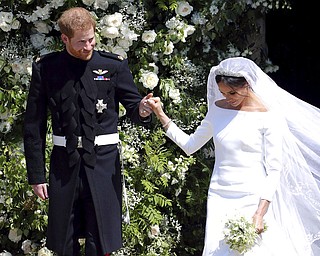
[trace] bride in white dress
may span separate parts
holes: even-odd
[[[319,189],[320,171],[320,110],[283,90],[251,60],[240,57],[226,59],[211,69],[208,79],[208,113],[194,133],[189,135],[182,131],[163,111],[160,99],[156,97],[149,101],[149,107],[153,109],[166,131],[166,135],[189,155],[198,150],[212,138],[215,146],[215,163],[208,192],[206,228],[203,256],[234,256],[238,255],[267,256],[320,256],[320,193]],[[260,240],[247,252],[243,254],[231,249],[224,239],[225,224],[227,220],[236,216],[243,216],[252,221]],[[264,232],[264,222],[269,227]]]

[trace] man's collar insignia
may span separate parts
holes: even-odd
[[[96,108],[98,113],[103,113],[103,110],[106,109],[107,109],[107,104],[105,104],[103,103],[103,99],[98,99],[98,102],[96,104]]]

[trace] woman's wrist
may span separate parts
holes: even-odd
[[[167,129],[169,125],[172,121],[173,120],[169,119],[164,123],[162,123],[162,127],[165,129]]]

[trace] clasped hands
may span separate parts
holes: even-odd
[[[161,101],[159,97],[153,97],[153,93],[149,93],[148,95],[143,98],[140,102],[139,107],[139,112],[140,116],[144,118],[148,116],[153,112],[158,116],[162,111],[162,105]]]

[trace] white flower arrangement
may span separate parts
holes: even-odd
[[[251,250],[252,247],[257,243],[260,236],[257,232],[252,222],[242,216],[228,220],[225,224],[224,236],[225,242],[229,245],[230,249],[238,251],[241,255]],[[265,223],[264,227],[264,231],[268,230],[267,229],[267,225]]]

